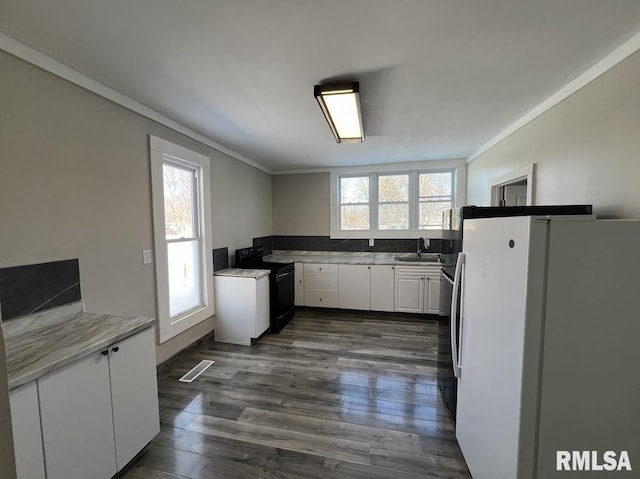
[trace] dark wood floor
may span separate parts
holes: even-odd
[[[436,375],[437,335],[435,321],[390,314],[386,315],[302,309],[279,335],[266,335],[253,348],[216,343],[211,348],[185,351],[159,379],[161,430],[148,451],[125,477],[129,479],[209,478],[322,478],[405,479],[422,477],[445,478],[470,478],[454,436],[453,423],[437,392]],[[181,383],[177,379],[202,359],[214,360],[215,364],[191,384]]]

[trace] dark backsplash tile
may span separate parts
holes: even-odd
[[[254,238],[253,242],[254,246],[262,245],[266,255],[276,250],[332,251],[359,252],[415,252],[417,249],[417,237],[414,239],[375,239],[375,246],[368,246],[368,239],[332,239],[328,236],[287,236],[277,235],[268,237]],[[436,253],[442,252],[443,246],[443,240],[433,238],[430,242],[430,248],[424,251]]]
[[[228,247],[219,248],[213,249],[213,272],[218,271],[229,268],[229,256]]]
[[[267,236],[263,237],[253,238],[253,248],[261,246],[265,254],[271,254],[275,248],[273,247],[274,239],[273,241],[274,236]]]
[[[0,268],[0,302],[3,321],[77,301],[81,299],[79,268],[79,263],[77,259],[5,268]]]

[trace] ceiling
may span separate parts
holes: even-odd
[[[640,0],[249,0],[0,0],[0,31],[159,112],[272,171],[398,162],[465,158],[640,30]],[[359,79],[366,137],[364,144],[336,144],[312,93],[315,84],[333,79]]]

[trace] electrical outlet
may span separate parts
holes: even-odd
[[[369,241],[369,245],[370,247],[374,246],[374,242],[375,242],[373,238],[370,238]]]
[[[142,251],[143,263],[144,264],[151,264],[152,262],[152,257],[151,250],[147,249]]]

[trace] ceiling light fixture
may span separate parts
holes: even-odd
[[[355,143],[364,141],[364,134],[360,107],[359,88],[359,82],[346,83],[329,85],[318,85],[314,86],[314,94],[338,143]]]

